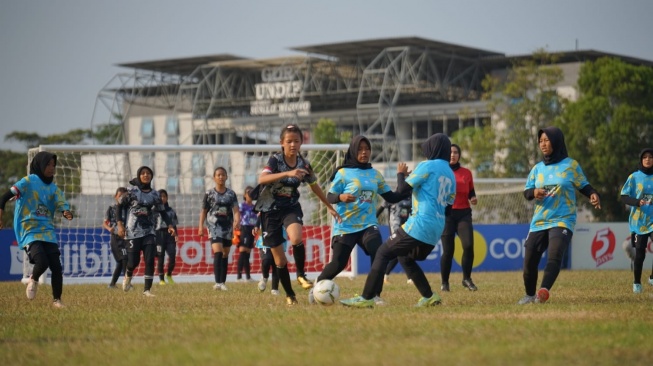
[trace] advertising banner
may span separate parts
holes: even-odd
[[[571,253],[571,257],[572,269],[631,269],[631,259],[628,257],[625,249],[631,248],[630,241],[630,234],[628,223],[624,222],[614,222],[612,223],[599,223],[577,224],[575,230],[572,240]],[[649,239],[646,259],[644,265],[644,273],[648,273],[646,269],[651,268],[651,264],[653,260],[653,244]]]

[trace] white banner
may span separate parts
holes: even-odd
[[[627,241],[626,248],[630,248],[630,231],[626,222],[616,222],[612,223],[599,223],[577,224],[573,235],[571,247],[571,269],[631,269],[631,260],[628,256],[624,247],[624,242]],[[649,240],[646,259],[643,268],[642,277],[644,281],[648,278],[653,260],[653,244]]]

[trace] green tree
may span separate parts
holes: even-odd
[[[488,107],[493,117],[490,126],[485,128],[484,133],[488,133],[491,138],[473,135],[474,139],[464,139],[465,146],[461,145],[466,151],[473,152],[475,156],[493,152],[485,157],[472,162],[478,163],[482,170],[487,169],[487,176],[504,177],[525,177],[535,163],[541,159],[536,137],[537,130],[550,125],[561,112],[566,102],[557,92],[555,87],[563,78],[563,71],[555,65],[556,58],[540,49],[531,58],[516,62],[503,78],[489,74],[482,83],[485,90],[484,99],[488,100]]]
[[[0,171],[0,195],[4,194],[10,187],[27,174],[27,154],[4,150],[0,150],[0,159],[3,163],[3,167]],[[13,202],[6,205],[2,218],[3,227],[10,228],[13,226]]]
[[[580,162],[589,181],[600,193],[602,198],[602,210],[592,212],[600,219],[607,221],[620,221],[628,219],[628,212],[619,200],[621,187],[628,177],[638,166],[639,154],[643,148],[653,146],[653,68],[645,66],[635,66],[613,58],[602,58],[594,62],[587,62],[580,69],[578,84],[580,96],[576,102],[569,104],[557,123],[564,130],[569,154]],[[580,200],[583,204],[588,205],[587,200]]]
[[[312,167],[319,181],[318,182],[323,189],[328,186],[329,182],[327,182],[334,168],[344,160],[344,155],[340,153],[340,159],[338,160],[335,152],[329,151],[316,151],[310,153],[309,157]],[[334,120],[322,118],[318,122],[317,126],[312,131],[314,143],[319,144],[333,144],[348,143],[351,139],[351,132],[347,131],[338,132]],[[328,215],[326,209],[323,205],[319,205],[320,209],[313,213],[312,218],[313,222],[326,222]],[[318,198],[312,194],[311,199],[317,202]]]

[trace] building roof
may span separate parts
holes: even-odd
[[[386,48],[411,46],[421,49],[427,49],[445,54],[456,54],[454,55],[470,58],[475,58],[493,56],[505,56],[502,53],[475,48],[416,37],[403,37],[399,38],[391,38],[375,39],[327,44],[305,46],[290,48],[293,50],[330,56],[341,58],[374,57]]]
[[[136,69],[180,75],[184,76],[189,75],[199,66],[217,62],[239,60],[247,60],[247,58],[236,56],[229,54],[216,54],[218,55],[199,56],[195,57],[159,60],[151,61],[135,62],[118,64],[117,66]]]
[[[595,61],[600,58],[605,57],[609,57],[616,58],[633,65],[639,65],[653,67],[653,61],[615,54],[596,50],[575,50],[573,51],[566,51],[548,52],[549,56],[557,57],[557,63],[565,63],[582,62]],[[533,54],[528,54],[524,55],[498,56],[488,57],[483,60],[484,64],[497,68],[510,67],[514,62],[532,59]]]

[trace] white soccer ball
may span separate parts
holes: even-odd
[[[328,306],[332,305],[338,301],[340,294],[339,286],[335,282],[331,280],[321,280],[314,285],[313,291],[313,295],[316,303]]]

